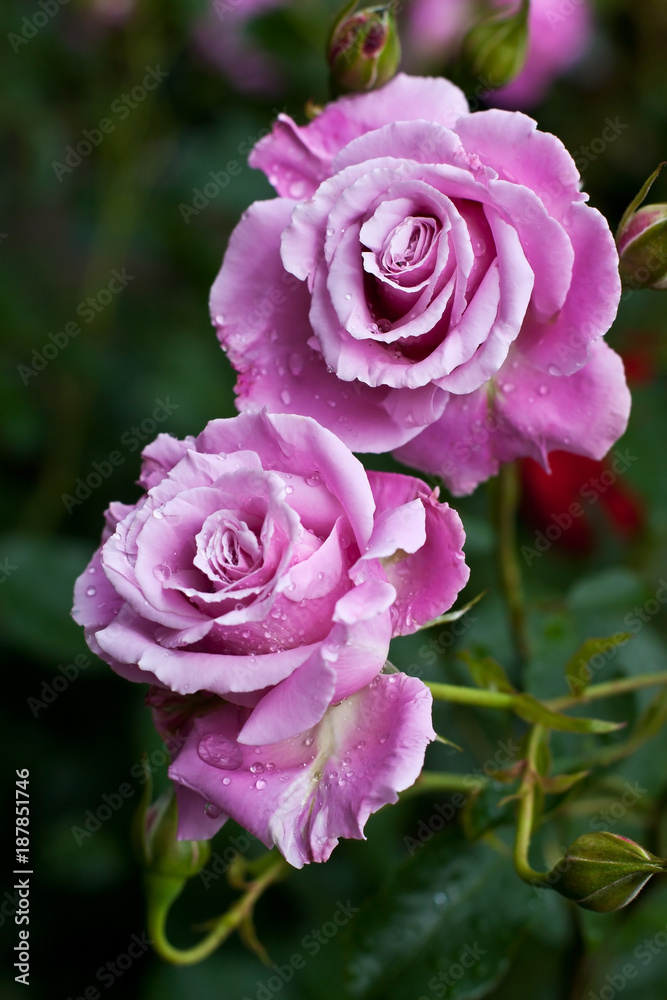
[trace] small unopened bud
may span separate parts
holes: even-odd
[[[139,826],[144,864],[151,873],[183,879],[187,879],[196,874],[204,867],[210,854],[210,845],[208,841],[177,840],[178,820],[178,812],[176,799],[171,785],[156,801],[145,810],[143,821]]]
[[[620,259],[620,273],[624,285],[633,288],[667,289],[667,204],[651,204],[640,208],[632,214],[618,234],[618,247]]]
[[[401,55],[399,39],[391,3],[352,12],[356,6],[356,1],[344,8],[334,25],[329,39],[327,56],[331,72],[332,91],[336,94],[367,91],[380,87],[391,79],[397,71]]]
[[[623,907],[633,900],[649,879],[656,873],[667,871],[667,861],[654,856],[638,844],[622,836],[605,831],[582,835],[576,839],[553,869],[547,879],[552,888],[584,908],[598,912],[612,912]]]
[[[496,89],[510,83],[519,75],[525,63],[528,41],[528,22],[529,0],[522,0],[519,9],[513,14],[492,13],[469,30],[462,43],[462,58],[464,74],[472,81],[482,80],[487,84]]]

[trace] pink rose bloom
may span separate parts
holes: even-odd
[[[89,647],[123,676],[183,696],[197,694],[197,704],[214,696],[221,709],[200,719],[172,767],[175,780],[191,791],[182,799],[180,835],[189,838],[209,837],[221,826],[220,810],[244,823],[251,812],[266,825],[248,826],[269,843],[277,843],[294,864],[327,858],[339,835],[358,836],[368,814],[416,779],[432,732],[427,709],[431,697],[420,682],[380,677],[392,637],[409,633],[449,608],[469,575],[461,550],[464,535],[459,517],[417,478],[369,472],[333,434],[307,417],[253,413],[211,422],[199,436],[181,441],[162,434],[145,451],[140,483],[147,491],[135,505],[112,504],[102,544],[75,586],[74,619],[84,626]],[[356,785],[337,800],[339,786],[323,785],[316,797],[322,820],[302,829],[301,770],[288,786],[288,762],[320,771],[324,759],[340,764],[360,740],[369,741],[369,751],[358,757]],[[272,793],[256,798],[265,786],[248,784],[259,763],[273,763],[281,775]],[[223,765],[220,747],[230,744],[231,763]],[[383,740],[389,711],[393,714],[391,740]],[[206,801],[218,803],[218,813],[204,812]],[[226,782],[227,771],[240,774]]]
[[[554,79],[572,67],[584,54],[590,40],[592,29],[588,0],[573,0],[565,5],[562,0],[531,0],[529,15],[529,40],[525,64],[519,76],[509,85],[488,95],[487,100],[504,108],[531,107],[544,99]],[[481,13],[470,0],[411,0],[407,10],[406,39],[406,54],[411,65],[422,66],[425,60],[431,65],[441,65],[445,58],[455,56],[466,33]],[[518,4],[508,4],[507,0],[493,0],[498,8],[518,9]]]
[[[218,335],[239,375],[238,407],[306,413],[333,429],[352,449],[364,452],[394,451],[402,461],[442,477],[455,494],[466,494],[498,470],[500,463],[529,455],[546,466],[550,450],[564,450],[600,459],[625,429],[630,403],[621,360],[601,339],[615,318],[620,292],[617,252],[605,218],[587,204],[574,163],[560,141],[523,114],[498,110],[469,113],[463,93],[447,80],[398,76],[379,91],[339,99],[303,128],[283,114],[251,153],[250,164],[264,170],[280,197],[252,205],[236,228],[211,293],[211,312]]]

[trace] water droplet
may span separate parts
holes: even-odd
[[[200,740],[197,747],[197,754],[203,762],[220,769],[227,770],[237,770],[243,762],[243,755],[239,746],[224,737],[214,734],[209,734]]]
[[[95,587],[88,587],[86,591],[86,595],[89,597],[93,597],[95,596],[97,592]]]
[[[338,779],[338,786],[342,787],[346,785],[347,784],[346,779],[342,777]]]
[[[383,318],[377,319],[377,328],[379,332],[384,333],[389,332],[392,328],[392,323],[388,320]]]
[[[293,486],[288,484],[287,486],[286,484],[285,490],[286,494],[293,494],[294,492],[294,488]]]
[[[208,802],[205,806],[204,811],[207,816],[212,819],[216,819],[220,817],[221,813],[221,809],[212,803]]]
[[[554,376],[559,376],[561,373],[559,369],[554,365],[550,365],[548,368],[548,374]]]
[[[436,906],[442,907],[447,905],[448,901],[447,894],[443,892],[439,892],[434,895],[433,899]]]
[[[255,783],[255,788],[259,790],[261,790],[265,788],[267,784],[266,780],[262,778],[259,778]]]
[[[501,389],[506,393],[510,393],[514,391],[516,386],[512,383],[507,382],[502,384]]]
[[[283,404],[287,406],[291,403],[291,395],[286,389],[281,391],[280,397]]]
[[[389,734],[385,732],[379,739],[379,743],[382,744],[386,743],[389,738]]]
[[[546,385],[540,385],[538,389],[539,394],[542,396],[546,396],[549,392],[550,391],[548,386]]]
[[[322,478],[319,472],[316,471],[307,477],[305,481],[307,485],[313,487],[320,486],[322,483]]]
[[[218,314],[215,316],[215,320],[216,324],[220,325],[224,324],[225,320],[225,318],[223,314]]]
[[[92,566],[88,568],[88,573],[91,574],[95,574],[96,572],[96,567]]]
[[[350,778],[353,777],[354,773],[354,771],[352,770],[350,770],[346,772],[346,777]]]
[[[375,323],[370,323],[367,328],[369,333],[373,335],[377,334],[379,332],[379,328],[377,324]]]
[[[301,198],[304,192],[304,185],[303,181],[294,181],[289,185],[288,190],[289,196],[295,200]]]
[[[345,300],[347,301],[351,301],[352,297],[352,294],[350,293],[346,293],[345,296]]]
[[[228,785],[231,783],[231,779],[227,776],[225,776],[222,780],[222,784],[224,785]]]
[[[250,771],[255,774],[260,774],[264,772],[265,768],[264,764],[260,762],[254,762],[250,767]]]
[[[314,737],[312,736],[308,736],[303,742],[304,745],[308,747],[312,745],[314,741]]]
[[[288,359],[288,365],[293,375],[298,376],[303,369],[304,362],[302,356],[296,352],[291,354]]]
[[[330,227],[326,229],[326,232],[327,236],[333,236],[335,232],[335,228]]]
[[[167,580],[171,577],[172,573],[171,568],[164,564],[161,564],[153,568],[153,575],[159,582],[163,582]]]
[[[366,741],[362,740],[361,740],[355,745],[355,749],[361,750],[365,748],[366,744]]]
[[[161,519],[163,518],[163,514],[161,510],[157,508],[152,511],[153,518],[154,517],[157,519]]]

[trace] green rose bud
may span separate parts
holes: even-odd
[[[331,72],[332,89],[335,95],[352,92],[368,91],[386,84],[396,73],[400,60],[400,44],[391,4],[368,8],[353,13],[357,0],[344,8],[333,27],[329,41],[327,56]]]
[[[632,214],[618,235],[618,247],[620,259],[620,273],[624,286],[631,288],[647,288],[659,290],[667,289],[667,204],[652,204],[640,208]]]
[[[546,879],[552,888],[584,908],[598,912],[612,912],[623,907],[633,900],[652,875],[667,870],[667,861],[654,856],[638,844],[626,838],[607,831],[581,835],[574,841]]]
[[[528,42],[528,22],[529,0],[522,0],[520,7],[515,13],[508,16],[501,13],[492,13],[470,29],[462,42],[462,59],[464,75],[472,82],[482,80],[485,84],[497,89],[509,83],[517,77],[523,68],[525,62]]]

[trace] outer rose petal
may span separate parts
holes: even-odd
[[[399,73],[384,87],[364,94],[345,97],[327,107],[308,125],[298,128],[288,116],[280,115],[272,133],[260,140],[250,155],[250,165],[264,171],[279,195],[301,200],[309,198],[331,171],[331,163],[336,153],[356,137],[392,122],[415,119],[415,108],[421,118],[441,124],[449,128],[462,116],[468,115],[469,111],[465,96],[459,88],[443,78],[418,78]]]
[[[197,719],[184,745],[168,771],[171,778],[236,820],[268,846],[277,845],[290,864],[299,868],[311,861],[327,861],[340,836],[363,839],[363,828],[370,814],[398,798],[397,793],[414,783],[422,767],[426,745],[435,738],[430,719],[432,699],[429,691],[419,680],[400,674],[381,676],[357,694],[330,708],[320,724],[294,738],[256,749],[236,742],[246,712],[228,705]],[[188,812],[187,827],[189,834],[194,827]],[[225,760],[234,765],[232,769],[220,766]],[[179,825],[179,837],[187,836]]]
[[[466,537],[459,515],[445,503],[437,503],[437,496],[421,480],[407,476],[378,472],[368,472],[377,506],[376,521],[383,531],[373,535],[369,551],[362,556],[360,562],[367,558],[380,538],[386,545],[389,525],[395,530],[394,547],[390,553],[391,545],[385,546],[383,563],[388,580],[396,587],[397,595],[392,616],[395,635],[411,633],[452,606],[458,594],[469,578],[469,572],[462,549]],[[401,534],[401,521],[395,516],[407,506],[397,506],[403,499],[410,508],[414,502],[422,506],[424,519],[425,543],[413,547]],[[409,501],[414,496],[420,497],[418,501]],[[381,517],[386,510],[388,519]]]
[[[620,357],[601,339],[592,346],[590,359],[583,368],[569,376],[545,375],[517,353],[506,362],[490,388],[484,387],[475,393],[451,401],[443,418],[397,452],[400,460],[440,476],[455,495],[464,495],[473,491],[479,483],[496,474],[500,464],[525,456],[532,457],[548,469],[548,452],[562,450],[601,459],[626,428],[631,402]]]

